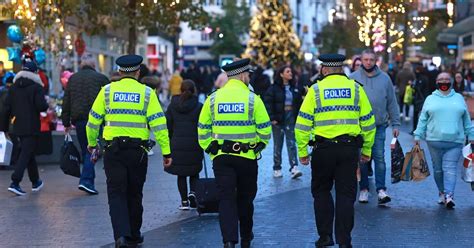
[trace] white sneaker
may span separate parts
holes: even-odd
[[[367,190],[361,190],[359,194],[359,202],[362,203],[368,203],[369,193],[369,191]]]
[[[404,118],[406,122],[410,121],[411,119],[411,118],[407,116],[407,117]]]
[[[274,178],[281,178],[283,176],[281,170],[274,170],[273,175]]]
[[[388,195],[385,190],[382,189],[378,191],[378,204],[381,205],[385,204],[391,201],[391,199]]]
[[[439,193],[439,195],[438,204],[443,205],[446,203],[446,199],[444,193]]]
[[[153,156],[154,154],[153,150],[151,150],[146,154],[149,156]]]
[[[301,176],[302,176],[302,172],[298,170],[298,167],[296,166],[294,166],[291,170],[292,179],[295,179]]]
[[[181,205],[179,206],[179,210],[184,210],[182,211],[190,210],[190,205],[189,201],[182,201]]]
[[[403,117],[405,115],[402,113],[400,113],[400,117]]]
[[[447,209],[453,209],[455,205],[454,201],[452,196],[447,194],[445,197],[446,199],[445,205]]]

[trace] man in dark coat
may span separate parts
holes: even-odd
[[[415,75],[416,77],[412,86],[415,91],[414,94],[414,101],[413,99],[414,106],[414,110],[413,131],[410,133],[413,133],[416,128],[418,123],[419,115],[421,112],[425,100],[432,92],[430,88],[428,77],[426,76],[424,71],[424,67],[420,66],[418,66],[415,71]]]
[[[253,88],[255,93],[260,96],[263,97],[263,96],[271,85],[270,79],[267,75],[263,74],[264,69],[260,66],[258,64],[256,68],[254,71],[251,76],[250,80],[250,84]]]
[[[91,154],[87,151],[87,146],[86,127],[90,110],[94,101],[102,87],[109,83],[107,77],[102,74],[95,71],[95,61],[89,54],[82,57],[81,66],[81,70],[70,77],[64,96],[62,111],[62,120],[68,134],[70,130],[71,124],[75,125],[78,139],[81,147],[83,166],[78,188],[79,189],[93,195],[98,193],[94,186],[95,172],[94,165],[90,159]]]
[[[1,131],[7,132],[8,131],[20,138],[21,151],[13,173],[11,177],[12,181],[8,190],[13,193],[20,196],[26,194],[20,186],[24,173],[25,169],[28,168],[28,173],[32,186],[32,192],[40,191],[44,184],[40,178],[35,158],[35,152],[40,131],[40,112],[46,111],[48,107],[43,90],[43,84],[37,72],[37,65],[33,62],[25,62],[21,71],[15,76],[13,85],[10,89],[5,102],[5,111],[2,119],[4,123],[0,127]],[[13,130],[8,130],[9,126],[9,120]]]

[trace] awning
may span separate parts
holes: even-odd
[[[453,27],[444,29],[443,31],[438,34],[437,39],[438,43],[457,44],[458,42],[458,38],[459,36],[469,32],[474,32],[474,16],[471,16],[455,24]]]

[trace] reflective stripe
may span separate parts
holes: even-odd
[[[336,120],[331,120],[315,121],[315,126],[322,126],[339,125],[357,125],[359,124],[359,120],[357,119],[334,119]]]
[[[162,112],[157,112],[159,113],[156,113],[148,117],[147,116],[147,121],[150,122],[158,118],[164,117],[166,115]]]
[[[145,123],[139,123],[129,122],[111,121],[107,121],[105,124],[106,126],[121,127],[139,128],[147,128],[147,124]]]
[[[214,109],[215,105],[215,94],[211,94],[210,99],[210,103],[211,115],[211,119],[215,119],[215,113]]]
[[[256,138],[256,133],[237,134],[217,134],[213,133],[212,136],[212,138],[217,139],[226,139],[230,140],[245,139],[251,139]]]
[[[211,133],[209,132],[210,133],[199,135],[198,139],[199,138],[201,140],[203,140],[211,138]]]
[[[296,125],[295,123],[295,129],[297,129],[305,131],[311,131],[312,129],[312,127],[310,126],[308,126],[297,123]]]
[[[146,86],[145,92],[145,96],[144,103],[143,112],[145,112],[145,116],[148,108],[150,97],[151,92],[151,88],[147,87]]]
[[[271,138],[271,134],[267,134],[267,135],[257,133],[258,137],[264,140],[269,140]]]
[[[316,109],[318,106],[322,106],[320,96],[320,92],[318,84],[317,83],[313,85],[313,89],[314,89],[315,93]]]
[[[372,110],[370,113],[364,116],[362,116],[359,118],[361,122],[362,121],[366,121],[370,119],[373,115],[373,114]]]
[[[354,102],[354,106],[359,106],[360,92],[360,85],[357,83],[355,83],[355,91]]]
[[[110,108],[110,84],[108,85],[106,85],[104,91],[105,98],[105,102],[106,110],[108,111]]]
[[[353,111],[358,112],[360,111],[360,107],[359,106],[345,105],[339,105],[337,106],[330,106],[320,107],[315,109],[315,113],[319,113],[335,111]]]
[[[252,120],[253,119],[254,105],[254,100],[255,94],[251,92],[250,91],[249,98],[249,105],[248,116],[248,120]]]
[[[203,129],[212,129],[212,125],[210,123],[209,125],[205,124],[198,123],[198,128]]]
[[[314,116],[310,114],[304,113],[306,112],[299,111],[298,116],[299,116],[305,119],[312,121],[314,121]]]
[[[103,115],[101,115],[96,112],[92,110],[91,109],[90,113],[94,118],[98,119],[102,119],[103,117]]]
[[[362,131],[366,131],[364,132],[369,131],[370,131],[376,128],[375,122],[374,124],[373,124],[369,126],[363,126],[361,127]]]
[[[271,122],[269,121],[264,123],[258,124],[256,125],[257,129],[261,129],[266,128],[270,126],[271,126]]]
[[[147,113],[141,110],[129,109],[109,109],[105,112],[108,114],[123,114],[136,115],[145,116],[146,114]]]
[[[99,129],[100,127],[100,125],[96,125],[89,122],[87,123],[87,127],[88,127],[92,129]]]
[[[155,132],[167,129],[167,125],[165,124],[161,124],[161,125],[150,127],[151,131]]]
[[[228,120],[230,121],[213,121],[212,125],[215,126],[250,126],[255,125],[255,122],[253,121],[232,121]]]

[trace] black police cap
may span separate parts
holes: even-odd
[[[141,56],[137,55],[123,55],[116,60],[116,64],[119,66],[119,70],[123,72],[131,72],[136,71],[140,69],[140,64],[142,63],[143,59]]]
[[[339,54],[323,54],[319,56],[319,60],[322,61],[322,66],[331,67],[342,67],[344,62],[346,59],[347,58],[343,55]]]
[[[226,73],[228,77],[233,76],[240,74],[244,72],[251,71],[250,63],[250,59],[246,58],[245,59],[241,59],[233,62],[222,67],[222,71],[223,69]]]

